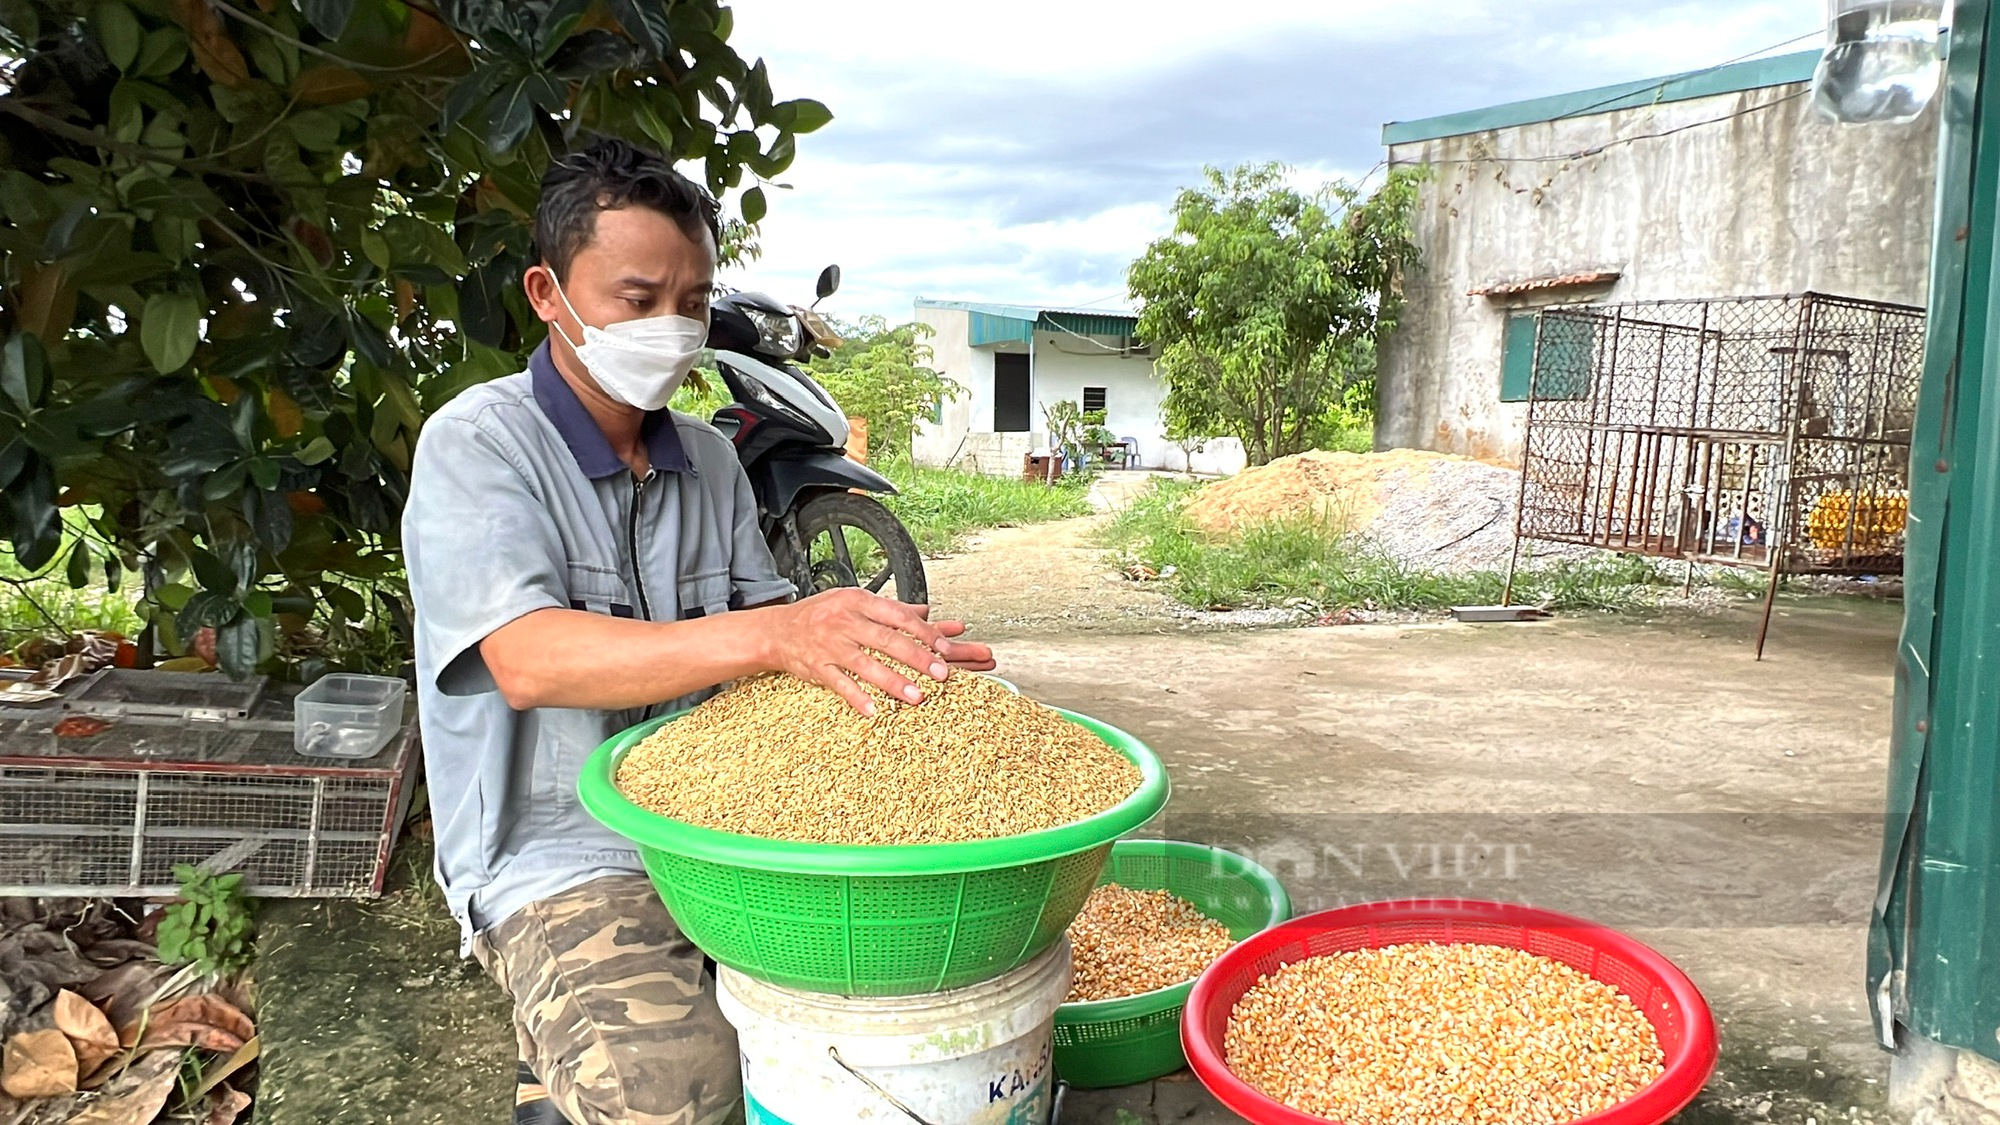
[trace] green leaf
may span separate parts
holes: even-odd
[[[228,561],[238,590],[250,590],[261,575],[257,547],[253,542],[238,540],[230,543],[227,548]]]
[[[162,293],[149,298],[141,315],[140,336],[144,352],[157,371],[163,374],[173,373],[185,365],[192,356],[199,342],[199,326],[202,310],[197,298],[183,293]]]
[[[361,245],[365,258],[380,270],[386,271],[390,269],[393,261],[388,242],[378,230],[370,228],[363,231],[361,237]]]
[[[147,33],[130,73],[135,77],[157,78],[172,74],[186,61],[188,47],[186,37],[178,27],[166,26]]]
[[[220,628],[241,617],[241,606],[234,595],[204,590],[193,595],[186,606],[175,618],[177,628],[182,638],[192,641],[196,632],[203,628]]]
[[[39,571],[54,558],[61,545],[62,533],[60,515],[56,506],[56,487],[52,465],[39,454],[31,454],[24,465],[21,476],[9,487],[5,498],[13,516],[12,539],[17,563],[31,572]]]
[[[523,77],[503,87],[496,93],[488,108],[487,131],[487,142],[489,150],[494,153],[506,152],[520,143],[533,125],[534,100],[530,77]]]
[[[264,639],[269,618],[260,618],[246,613],[217,630],[217,648],[218,662],[226,674],[238,681],[249,678],[267,654]]]
[[[212,501],[219,501],[233,495],[241,488],[248,473],[248,462],[239,461],[210,471],[200,481],[203,498]],[[217,462],[218,467],[234,455],[222,454]]]
[[[244,881],[244,875],[240,873],[232,873],[221,877],[215,881],[217,890],[226,894],[236,891]],[[247,925],[247,919],[238,919],[238,924]]]
[[[31,333],[16,331],[0,349],[0,389],[19,409],[24,416],[43,403],[47,391],[46,356],[41,340]]]
[[[356,0],[299,0],[299,8],[309,24],[329,41],[340,39],[354,11]]]
[[[311,152],[328,152],[337,147],[342,129],[341,119],[332,112],[322,109],[313,109],[294,113],[284,122],[299,145]]]
[[[243,494],[243,503],[246,517],[260,544],[274,555],[284,551],[291,542],[294,526],[291,508],[283,493],[267,490],[246,490]]]
[[[185,863],[177,863],[172,866],[171,871],[176,883],[183,885],[194,883],[201,873],[197,866]]]
[[[87,542],[80,539],[71,552],[66,574],[67,581],[72,589],[81,589],[90,584],[90,571],[91,555]]]
[[[293,456],[303,465],[310,466],[319,464],[331,458],[337,451],[332,441],[324,436],[315,437]]]
[[[97,7],[94,28],[109,60],[120,71],[130,70],[141,49],[143,37],[142,29],[131,8],[119,0],[107,0]]]
[[[753,224],[761,222],[767,213],[767,204],[763,190],[759,187],[752,187],[742,194],[740,207],[744,221]]]
[[[814,132],[829,123],[833,117],[830,110],[820,102],[809,99],[793,99],[772,106],[772,123],[787,132],[802,134]]]
[[[0,490],[4,490],[13,484],[27,463],[31,448],[25,437],[17,435],[0,447]]]
[[[85,221],[93,215],[96,206],[89,197],[73,199],[60,216],[49,227],[45,235],[40,257],[45,260],[55,260],[67,257],[75,250],[78,231]]]
[[[458,81],[446,96],[441,113],[441,128],[449,133],[456,124],[471,117],[480,107],[484,107],[509,76],[509,71],[504,67],[488,65],[479,67]]]
[[[345,619],[351,622],[360,621],[366,617],[366,601],[357,592],[338,585],[326,584],[322,586],[322,595],[327,603],[342,614]]]
[[[610,0],[610,9],[620,25],[632,39],[646,48],[655,56],[664,55],[673,45],[666,5],[653,3],[648,0]]]
[[[250,476],[259,489],[269,491],[276,488],[281,476],[281,469],[276,461],[265,458],[258,458],[251,461],[249,465]]]
[[[490,265],[470,270],[457,286],[460,310],[459,322],[471,339],[490,348],[501,347],[509,323],[505,303],[505,283],[502,270]]]
[[[589,6],[587,0],[556,0],[542,17],[536,56],[537,63],[545,64],[564,47],[578,24],[586,13]]]
[[[115,594],[119,590],[122,579],[122,565],[116,553],[108,553],[104,561],[105,589],[107,594]]]
[[[154,588],[152,595],[153,600],[168,610],[177,612],[183,609],[196,592],[194,588],[182,583],[168,583]]]
[[[232,567],[209,551],[196,547],[189,550],[191,567],[203,590],[233,595],[239,590],[238,575]]]
[[[756,174],[767,179],[781,174],[792,164],[796,154],[796,143],[793,134],[783,133],[776,138],[768,151],[750,156],[745,162]]]

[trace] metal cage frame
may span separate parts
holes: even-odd
[[[1714,564],[1762,569],[1770,573],[1756,648],[1761,657],[1777,587],[1785,575],[1901,573],[1912,433],[1923,362],[1925,311],[1918,307],[1807,292],[1787,295],[1551,307],[1537,315],[1509,596],[1522,540],[1533,539],[1685,561]]]
[[[234,686],[221,676],[150,672],[117,674],[142,678],[143,691],[123,690],[108,669],[57,708],[0,708],[0,895],[71,896],[159,896],[177,893],[173,868],[180,863],[243,873],[245,893],[260,897],[372,897],[383,893],[392,854],[417,786],[420,738],[412,716],[382,750],[367,759],[307,758],[294,752],[290,688],[265,691],[260,681]],[[107,729],[80,737],[64,736],[57,725],[79,715],[109,721]]]

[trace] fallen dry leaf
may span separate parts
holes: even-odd
[[[66,988],[58,994],[54,1007],[55,1026],[70,1039],[76,1055],[79,1081],[89,1076],[105,1061],[121,1049],[120,1039],[109,1018],[85,997]]]
[[[167,1046],[190,1045],[225,1053],[236,1051],[255,1035],[254,1024],[242,1011],[219,996],[204,994],[179,999],[152,1009],[138,1045],[141,1050]]]
[[[260,1051],[260,1039],[252,1036],[244,1045],[222,1062],[204,1068],[203,1080],[187,1095],[191,1099],[197,1099],[221,1084],[244,1067],[258,1058]]]
[[[79,992],[99,1007],[109,1018],[114,1027],[122,1028],[136,1022],[140,1013],[153,1001],[161,984],[172,972],[155,961],[133,961],[108,970],[78,988]]]
[[[145,1056],[126,1069],[100,1093],[90,1105],[69,1119],[64,1125],[151,1125],[164,1107],[176,1086],[183,1055],[178,1052],[161,1051]]]
[[[58,1096],[75,1092],[77,1080],[77,1056],[69,1040],[60,1029],[50,1028],[19,1033],[5,1043],[4,1059],[0,1061],[0,1087],[12,1097],[26,1099]]]
[[[251,1104],[250,1096],[227,1085],[223,1086],[211,1093],[208,1103],[207,1125],[234,1125],[238,1118]]]

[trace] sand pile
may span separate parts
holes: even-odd
[[[1516,470],[1462,457],[1417,450],[1398,450],[1364,454],[1315,451],[1280,459],[1202,488],[1185,510],[1197,527],[1222,535],[1274,519],[1319,518],[1370,540],[1404,563],[1444,571],[1496,570],[1504,568],[1511,553],[1521,478]],[[1540,558],[1588,554],[1588,550],[1532,541],[1523,545],[1526,553]]]
[[[1386,494],[1410,486],[1422,488],[1438,463],[1465,459],[1426,451],[1397,450],[1365,454],[1313,451],[1281,458],[1203,488],[1188,506],[1186,515],[1200,527],[1215,534],[1227,534],[1254,524],[1277,519],[1321,518],[1349,530],[1363,530],[1378,517]]]

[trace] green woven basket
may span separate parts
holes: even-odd
[[[1113,840],[1149,820],[1168,799],[1168,779],[1156,755],[1131,735],[1081,715],[1058,713],[1093,732],[1140,768],[1140,789],[1115,807],[1085,820],[1015,837],[957,843],[883,846],[809,844],[768,839],[702,828],[642,809],[620,794],[613,781],[618,764],[632,747],[678,714],[635,726],[603,743],[585,764],[578,786],[582,803],[599,821],[637,843],[648,874],[688,939],[719,963],[782,988],[856,996],[911,995],[964,987],[997,977],[1032,959],[1058,940],[1098,879]]]
[[[1181,1017],[1193,980],[1138,995],[1110,1000],[1064,1003],[1057,1011],[1054,1033],[1054,1061],[1058,1074],[1073,1086],[1089,1088],[1129,1085],[1171,1074],[1186,1065],[1180,1034]],[[1226,924],[1237,941],[1291,918],[1289,895],[1268,871],[1245,857],[1206,845],[1170,841],[1126,840],[1115,843],[1100,881],[1140,890],[1166,890],[1190,902],[1211,918]]]

